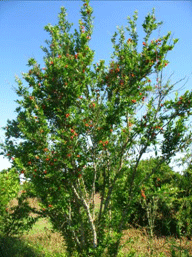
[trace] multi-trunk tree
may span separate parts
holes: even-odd
[[[20,99],[18,99],[17,118],[7,123],[5,144],[1,147],[19,173],[24,172],[25,177],[29,179],[35,193],[41,201],[43,211],[50,219],[55,229],[61,232],[65,240],[69,256],[73,256],[76,251],[81,256],[101,256],[105,250],[111,256],[117,256],[123,229],[126,224],[126,217],[130,214],[131,206],[140,193],[142,183],[150,178],[163,163],[168,163],[175,154],[182,148],[190,147],[190,133],[185,125],[191,113],[192,101],[192,93],[187,91],[181,96],[176,95],[172,101],[168,98],[174,86],[170,81],[163,84],[161,71],[168,65],[166,54],[173,49],[177,39],[170,41],[171,33],[156,39],[151,38],[152,33],[162,23],[155,20],[154,11],[146,16],[143,26],[145,34],[142,45],[142,51],[138,52],[138,36],[136,30],[137,13],[133,14],[133,19],[128,17],[128,25],[129,38],[125,40],[125,33],[123,28],[118,29],[119,38],[117,43],[118,32],[113,35],[112,41],[114,49],[113,59],[108,68],[103,60],[92,67],[94,52],[89,48],[92,32],[92,9],[86,0],[81,9],[82,18],[79,22],[79,30],[75,30],[74,34],[70,33],[71,26],[66,19],[66,10],[62,6],[57,26],[46,25],[45,30],[52,36],[47,48],[42,48],[45,53],[45,66],[41,67],[34,58],[29,59],[28,64],[31,68],[28,73],[23,73],[23,79],[29,84],[25,86],[22,80],[17,78],[18,89],[16,91]],[[149,149],[153,149],[158,157],[157,165],[150,174],[135,184],[137,169],[142,157]],[[94,198],[97,191],[101,198],[100,206],[96,208]],[[117,194],[123,195],[124,201],[118,201]]]

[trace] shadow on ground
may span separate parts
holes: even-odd
[[[44,257],[44,254],[40,254],[40,253],[35,251],[32,247],[29,246],[23,241],[18,238],[14,237],[4,237],[0,236],[0,257]]]

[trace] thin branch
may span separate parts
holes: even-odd
[[[81,190],[80,187],[78,188],[80,192],[81,195],[79,195],[75,187],[73,185],[72,188],[76,196],[83,204],[83,206],[84,206],[87,213],[90,224],[91,225],[91,229],[93,233],[93,245],[95,249],[97,246],[97,235],[96,230],[93,219],[90,212],[89,204],[86,204],[88,203],[84,200],[86,199],[84,198]]]

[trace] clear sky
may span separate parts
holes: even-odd
[[[21,72],[26,72],[30,69],[26,65],[29,58],[34,57],[43,68],[43,59],[44,53],[39,46],[46,46],[45,40],[50,38],[48,34],[43,27],[48,24],[56,25],[58,21],[58,14],[62,5],[67,9],[68,17],[68,21],[74,23],[73,29],[78,29],[78,21],[81,17],[80,13],[80,9],[82,5],[82,1],[0,1],[0,33],[1,37],[0,42],[0,101],[1,106],[0,127],[6,126],[7,119],[12,119],[16,117],[15,109],[17,96],[12,87],[18,86],[15,82],[15,73],[22,79]],[[94,1],[90,0],[90,4],[93,9],[94,23],[94,28],[91,41],[90,46],[95,52],[94,62],[104,59],[108,65],[113,50],[111,40],[112,35],[117,31],[116,26],[124,25],[124,30],[127,23],[127,16],[132,16],[135,10],[138,10],[138,25],[137,29],[139,36],[139,43],[141,48],[144,35],[142,28],[142,24],[146,15],[155,7],[155,15],[158,21],[163,21],[161,28],[151,36],[157,38],[164,35],[169,31],[173,33],[173,38],[179,38],[179,41],[167,57],[170,63],[165,69],[164,74],[166,79],[174,72],[172,79],[173,83],[185,77],[189,79],[184,88],[180,93],[192,88],[192,1]],[[9,162],[0,155],[0,170],[10,166]],[[0,141],[4,140],[3,130],[0,130]],[[186,80],[175,86],[177,90],[183,85]],[[128,33],[125,38],[129,38]]]

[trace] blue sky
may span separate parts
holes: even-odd
[[[0,127],[6,126],[7,119],[12,119],[16,117],[15,111],[17,95],[12,88],[17,86],[14,75],[18,75],[22,79],[21,72],[26,72],[30,69],[26,66],[28,58],[33,57],[43,66],[43,59],[44,53],[39,46],[46,46],[45,40],[50,38],[48,34],[43,27],[48,24],[56,25],[58,21],[58,14],[62,5],[67,9],[68,17],[68,21],[74,23],[72,30],[78,27],[78,21],[81,17],[80,13],[80,9],[82,5],[82,1],[0,1],[0,33],[1,37],[0,42],[0,100],[1,106]],[[174,72],[172,79],[173,83],[185,77],[189,78],[184,90],[180,91],[181,94],[186,90],[192,88],[192,1],[94,1],[90,0],[90,4],[93,9],[94,23],[94,28],[91,41],[90,46],[95,52],[94,62],[104,59],[107,65],[111,57],[113,50],[111,40],[112,35],[117,31],[116,26],[127,26],[127,16],[132,16],[135,10],[138,10],[138,16],[137,29],[139,36],[139,43],[141,48],[144,35],[142,28],[142,24],[147,13],[152,11],[155,7],[155,15],[158,21],[163,21],[161,29],[156,31],[151,38],[157,38],[164,35],[169,31],[173,33],[173,38],[179,38],[179,41],[167,57],[170,63],[165,69],[164,74],[166,78]],[[0,170],[10,166],[9,162],[0,155]],[[0,141],[4,140],[3,130],[0,130]],[[184,84],[184,81],[175,86],[177,90]],[[129,38],[128,33],[125,38]]]

